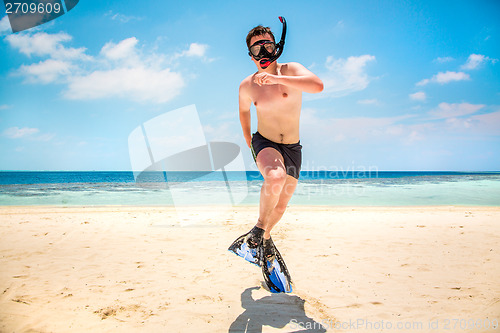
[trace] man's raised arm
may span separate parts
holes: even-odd
[[[320,78],[307,69],[302,65],[298,63],[288,63],[288,71],[287,75],[276,75],[264,72],[255,75],[254,82],[260,86],[264,85],[281,84],[287,86],[309,93],[320,93],[323,89],[323,83]]]

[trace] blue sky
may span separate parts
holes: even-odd
[[[264,3],[235,1],[81,1],[72,11],[48,23],[13,35],[5,15],[0,20],[0,151],[2,155],[0,170],[131,170],[127,137],[137,126],[168,111],[195,103],[207,141],[227,141],[241,145],[247,168],[253,170],[251,154],[244,142],[238,118],[238,86],[243,78],[256,70],[247,53],[244,36],[256,24],[270,25],[279,39],[281,28],[278,16],[285,16],[288,23],[286,46],[279,62],[298,61],[315,73],[325,82],[325,90],[317,95],[304,94],[301,122],[301,137],[305,170],[329,169],[428,170],[500,170],[500,3],[496,1],[278,1]],[[253,129],[256,130],[255,113],[252,109]]]

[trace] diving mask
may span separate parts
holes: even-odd
[[[274,42],[269,40],[260,40],[256,42],[251,46],[250,45],[249,52],[251,56],[253,56],[254,59],[258,61],[262,59],[263,58],[270,58],[273,56],[276,49],[276,46]]]

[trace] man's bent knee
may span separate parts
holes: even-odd
[[[287,177],[287,175],[284,169],[282,168],[267,168],[264,173],[264,178],[267,183],[274,185],[278,185],[278,184],[282,186],[285,182]]]
[[[281,168],[276,170],[272,170],[271,172],[267,173],[264,182],[263,190],[265,191],[265,195],[280,196],[286,183],[286,174]]]

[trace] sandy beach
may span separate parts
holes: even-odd
[[[192,214],[200,217],[203,223],[183,225],[178,221],[173,208],[108,206],[103,207],[0,207],[0,332],[293,332],[307,329],[311,332],[337,331],[354,332],[402,331],[407,332],[500,332],[500,328],[492,328],[500,319],[500,207],[335,207],[291,206],[272,236],[287,264],[294,281],[294,292],[290,294],[271,294],[264,288],[260,269],[227,252],[227,248],[234,239],[252,227],[257,217],[257,207],[233,207],[221,218],[207,218],[216,208],[190,207]]]

